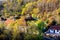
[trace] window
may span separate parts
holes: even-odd
[[[52,29],[49,30],[50,33],[54,33],[54,30]]]

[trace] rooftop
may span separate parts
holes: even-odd
[[[53,25],[55,26],[51,26],[50,29],[59,30],[60,30],[60,26],[58,25]]]

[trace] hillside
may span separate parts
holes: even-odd
[[[4,2],[3,1],[1,1],[0,2],[1,6],[0,4],[0,33],[1,31],[0,35],[0,39],[3,40],[8,40],[6,39],[11,40],[44,40],[43,36],[44,32],[47,32],[44,30],[47,30],[51,27],[49,26],[56,25],[60,25],[60,0],[8,0]],[[1,3],[2,2],[3,2],[2,4]]]

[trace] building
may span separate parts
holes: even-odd
[[[55,26],[50,26],[50,28],[45,32],[43,36],[45,37],[43,38],[50,39],[52,40],[53,38],[54,40],[57,39],[55,40],[60,40],[59,36],[60,38],[60,26],[58,25],[53,25]],[[52,38],[52,39],[51,39],[51,38]]]

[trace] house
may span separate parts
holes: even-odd
[[[53,25],[55,26],[51,26],[47,32],[44,33],[56,34],[60,34],[60,26],[58,25]]]
[[[56,40],[60,40],[59,36],[60,38],[60,26],[58,25],[53,25],[55,26],[50,26],[50,28],[45,32],[43,36],[45,39],[49,39],[52,40],[52,39]]]

